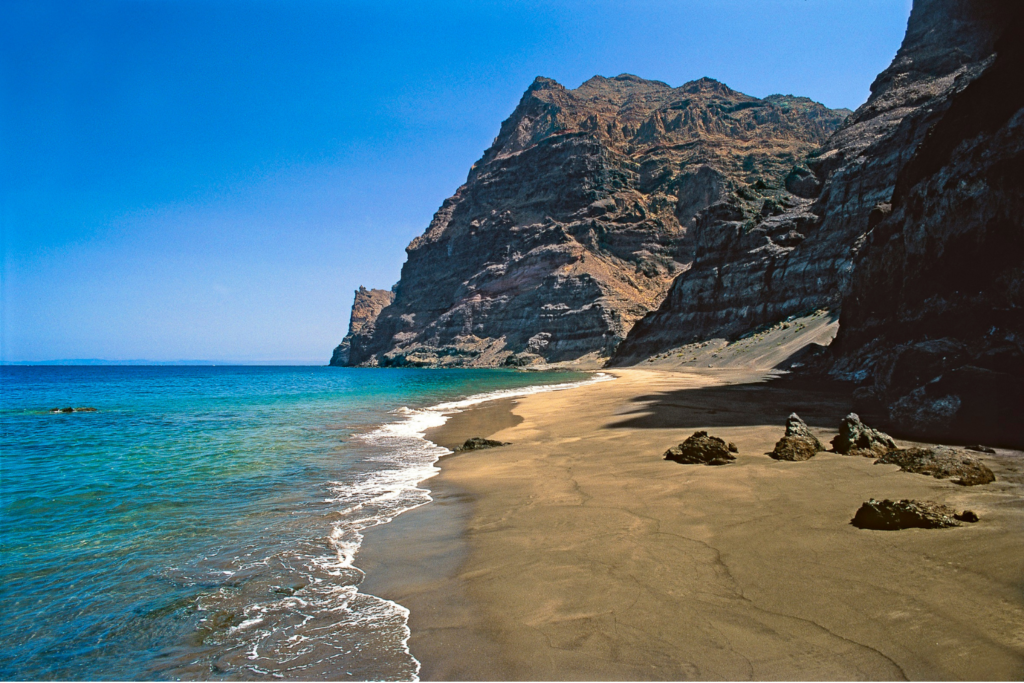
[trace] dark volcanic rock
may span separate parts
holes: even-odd
[[[970,510],[964,510],[962,513],[955,515],[956,519],[966,522],[970,523],[974,523],[979,521],[979,516],[974,512]]]
[[[841,420],[838,434],[831,442],[834,452],[845,455],[861,455],[867,457],[877,457],[892,449],[898,448],[895,442],[888,434],[869,427],[862,422],[856,413],[851,413]]]
[[[717,437],[710,436],[704,431],[698,431],[677,446],[670,448],[665,454],[665,459],[674,461],[683,464],[699,464],[715,466],[728,464],[736,459],[730,451],[725,441]]]
[[[854,261],[865,244],[865,235],[886,216],[899,175],[933,126],[991,63],[995,37],[1004,24],[1001,11],[1021,3],[960,0],[915,0],[904,41],[891,65],[874,80],[869,98],[823,146],[800,161],[785,177],[787,210],[780,215],[740,217],[709,209],[701,214],[684,241],[694,255],[692,266],[676,279],[660,307],[638,322],[617,350],[612,364],[627,365],[667,349],[713,337],[734,338],[760,325],[818,308],[837,308],[850,287]],[[890,297],[891,280],[902,272],[898,267],[865,280],[874,284],[872,300]],[[1019,186],[1006,183],[1008,205],[1022,201]],[[1005,140],[1011,150],[995,156],[1008,161],[1024,136],[1017,133],[1015,139]],[[1022,91],[1018,84],[1005,84],[1007,97],[1018,97]],[[931,201],[942,204],[946,191],[935,187]],[[960,276],[944,268],[943,281],[957,280]],[[1020,282],[1022,277],[1003,271],[1008,283]],[[966,198],[974,196],[971,183],[962,190]],[[1012,164],[1001,173],[1019,173]],[[918,222],[918,233],[929,228]],[[985,215],[1001,213],[985,209]]]
[[[769,455],[776,460],[795,461],[804,461],[809,459],[817,453],[826,449],[812,433],[804,421],[795,413],[791,413],[787,419],[785,436],[778,441],[774,449]]]
[[[983,28],[988,41],[1002,34],[995,46],[995,57],[983,61],[981,75],[963,82],[951,96],[949,105],[936,112],[936,121],[898,175],[890,214],[874,227],[858,259],[851,289],[843,301],[840,331],[833,348],[832,375],[870,383],[871,392],[888,412],[889,427],[909,437],[993,443],[1024,448],[1021,416],[1024,412],[1024,115],[1024,90],[1019,83],[1024,69],[1024,2],[963,2],[964,11],[995,13],[995,20]]]
[[[768,214],[789,204],[788,193],[781,187],[794,162],[819,146],[843,121],[846,111],[832,111],[805,98],[776,95],[763,99],[751,98],[709,78],[676,87],[623,74],[614,78],[594,77],[572,91],[547,78],[537,78],[458,191],[443,203],[425,233],[411,242],[394,302],[381,313],[374,325],[351,336],[351,365],[496,366],[526,362],[571,360],[587,354],[609,355],[639,318],[659,305],[673,278],[692,263],[694,242],[686,237],[699,222],[711,219],[741,223],[760,214],[768,199]],[[782,243],[793,243],[803,224],[795,219],[775,230]]]
[[[962,450],[938,446],[926,448],[893,449],[880,456],[875,464],[892,464],[900,466],[901,470],[928,475],[940,479],[949,479],[957,484],[968,486],[987,484],[994,481],[995,477],[991,470],[978,459]]]
[[[818,451],[825,450],[820,447],[820,443],[816,443],[816,439],[797,436],[785,436],[778,441],[770,455],[773,459],[787,461],[804,461],[814,457]]]
[[[97,409],[93,407],[66,407],[64,408],[56,408],[50,409],[49,413],[63,413],[86,412],[97,412]]]
[[[947,506],[927,501],[916,501],[905,499],[898,501],[885,500],[879,501],[872,499],[862,505],[851,522],[855,526],[863,529],[886,530],[895,530],[911,528],[921,528],[930,529],[960,526],[954,509]]]
[[[455,449],[456,452],[476,450],[511,445],[511,442],[504,442],[486,439],[481,437],[472,437],[466,441],[463,445]]]
[[[349,366],[351,341],[354,335],[359,333],[372,334],[373,327],[380,312],[394,301],[394,292],[389,290],[367,289],[362,286],[356,291],[352,308],[348,334],[334,351],[329,366]]]
[[[792,437],[798,437],[811,440],[817,451],[824,451],[825,449],[817,438],[815,437],[806,424],[796,413],[791,413],[787,419],[785,436]]]

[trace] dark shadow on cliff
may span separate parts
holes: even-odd
[[[768,381],[654,393],[634,398],[635,411],[605,428],[675,429],[727,427],[762,425],[778,425],[782,429],[789,414],[795,411],[811,426],[827,429],[837,429],[841,419],[852,410],[852,385],[823,380],[787,376]],[[864,414],[864,419],[870,423],[873,416]]]

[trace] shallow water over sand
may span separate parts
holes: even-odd
[[[444,450],[420,438],[423,430],[444,421],[444,412],[458,410],[465,397],[584,379],[583,375],[482,370],[369,370],[305,367],[3,367],[1,496],[3,559],[1,570],[2,679],[301,678],[404,680],[416,677],[419,665],[406,649],[408,612],[402,606],[358,591],[363,578],[356,555],[365,529],[430,500],[428,490],[416,484],[436,472],[433,463]],[[49,414],[49,408],[91,405],[97,412]]]

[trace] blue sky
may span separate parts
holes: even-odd
[[[419,1],[191,1],[53,2],[6,0],[0,7],[0,214],[2,255],[0,356],[7,361],[63,358],[273,360],[325,362],[345,331],[353,289],[359,286],[389,288],[398,278],[408,242],[424,230],[436,208],[459,186],[535,76],[544,74],[571,88],[594,75],[631,73],[677,85],[707,75],[755,97],[778,93],[805,95],[832,107],[855,108],[865,100],[873,77],[890,62],[901,41],[910,7],[908,0]]]

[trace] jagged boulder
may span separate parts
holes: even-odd
[[[805,422],[795,413],[791,413],[787,419],[785,436],[790,437],[798,437],[811,440],[817,451],[822,451],[826,449],[813,434]]]
[[[715,466],[724,465],[734,461],[735,457],[726,442],[720,438],[708,435],[706,431],[698,431],[677,446],[668,449],[665,454],[665,459],[684,464],[699,464]]]
[[[851,522],[855,526],[862,529],[887,530],[895,530],[911,528],[921,528],[930,529],[960,526],[955,510],[947,506],[928,501],[917,501],[906,499],[895,501],[886,499],[881,501],[871,499],[862,505]],[[965,517],[970,510],[964,512]]]
[[[814,457],[819,450],[825,450],[815,446],[813,441],[805,437],[791,436],[785,436],[777,442],[773,451],[767,454],[774,459],[785,461],[804,461]]]
[[[469,451],[511,445],[511,442],[503,442],[495,440],[486,439],[481,437],[472,437],[466,441],[463,445],[455,449],[455,452]]]
[[[900,466],[902,471],[919,473],[941,479],[949,479],[954,483],[965,486],[988,484],[994,481],[995,477],[991,470],[977,458],[962,450],[938,446],[929,448],[914,448],[889,450],[878,459],[875,464],[892,464]]]
[[[841,422],[838,435],[831,442],[834,452],[845,455],[858,455],[866,457],[878,457],[891,449],[898,448],[895,442],[888,434],[869,427],[862,422],[856,413],[849,413]]]
[[[767,455],[777,460],[792,461],[804,461],[813,457],[817,452],[826,450],[820,442],[812,433],[804,421],[795,413],[791,413],[787,419],[785,435],[777,443],[773,451]]]

